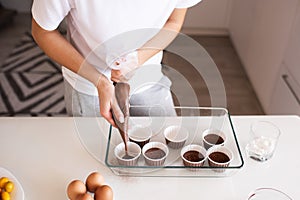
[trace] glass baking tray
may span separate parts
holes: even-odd
[[[117,145],[123,141],[117,129],[111,126],[109,130],[108,140],[105,158],[105,163],[116,175],[125,176],[141,176],[174,177],[222,177],[231,176],[242,168],[244,163],[237,137],[228,111],[224,108],[200,107],[175,107],[177,116],[169,116],[161,106],[141,107],[132,107],[129,109],[135,113],[142,113],[142,116],[131,116],[129,120],[129,127],[137,125],[148,126],[154,131],[150,141],[158,141],[166,143],[163,134],[165,128],[171,125],[177,125],[184,126],[189,132],[189,136],[185,144],[199,144],[203,146],[202,135],[203,132],[208,129],[216,129],[225,133],[227,139],[224,145],[232,151],[233,155],[233,159],[228,167],[209,167],[207,159],[203,167],[185,167],[180,156],[181,149],[175,149],[169,148],[169,154],[163,166],[150,166],[146,164],[142,155],[140,156],[136,166],[124,166],[119,164],[114,154],[114,150]]]

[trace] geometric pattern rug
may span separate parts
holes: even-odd
[[[66,112],[64,100],[64,93],[63,78],[61,72],[61,66],[53,61],[37,46],[30,33],[26,32],[8,57],[0,67],[0,116],[66,116]]]

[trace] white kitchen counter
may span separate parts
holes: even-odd
[[[245,161],[243,168],[237,173],[232,176],[224,178],[194,178],[126,177],[120,177],[113,174],[107,167],[92,156],[82,144],[77,132],[82,129],[92,136],[93,124],[105,137],[108,133],[108,124],[101,118],[0,118],[0,167],[4,167],[14,174],[23,187],[27,200],[52,200],[67,199],[66,192],[67,184],[74,179],[84,180],[91,171],[98,171],[104,175],[106,182],[114,189],[115,200],[154,199],[200,199],[245,200],[251,191],[260,187],[274,187],[287,193],[294,199],[300,199],[300,191],[298,185],[300,174],[300,160],[297,155],[300,151],[300,116],[232,116],[233,123]],[[274,157],[269,161],[261,163],[248,159],[245,155],[245,145],[249,138],[250,123],[257,120],[267,120],[276,124],[282,131]],[[103,136],[103,149],[107,146]],[[90,141],[96,139],[90,137]]]

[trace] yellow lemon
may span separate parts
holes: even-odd
[[[1,193],[1,196],[2,200],[10,200],[11,198],[10,199],[10,194],[8,192],[4,191]]]
[[[5,184],[10,180],[6,177],[2,177],[1,179],[0,177],[0,188],[4,188]]]
[[[13,191],[14,187],[14,186],[13,182],[9,181],[5,184],[4,188],[5,190],[5,191],[10,193],[11,192]]]

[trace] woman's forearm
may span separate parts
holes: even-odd
[[[50,31],[45,30],[38,25],[34,19],[32,21],[32,34],[35,40],[40,47],[49,57],[57,62],[62,65],[85,78],[91,82],[96,86],[99,82],[100,79],[105,77],[101,73],[88,63],[87,63],[82,55],[56,30]]]
[[[144,63],[153,56],[164,49],[174,40],[181,29],[185,16],[187,9],[175,9],[165,24],[161,31],[150,40],[147,43],[137,50],[138,51],[138,55],[139,65],[141,65]]]

